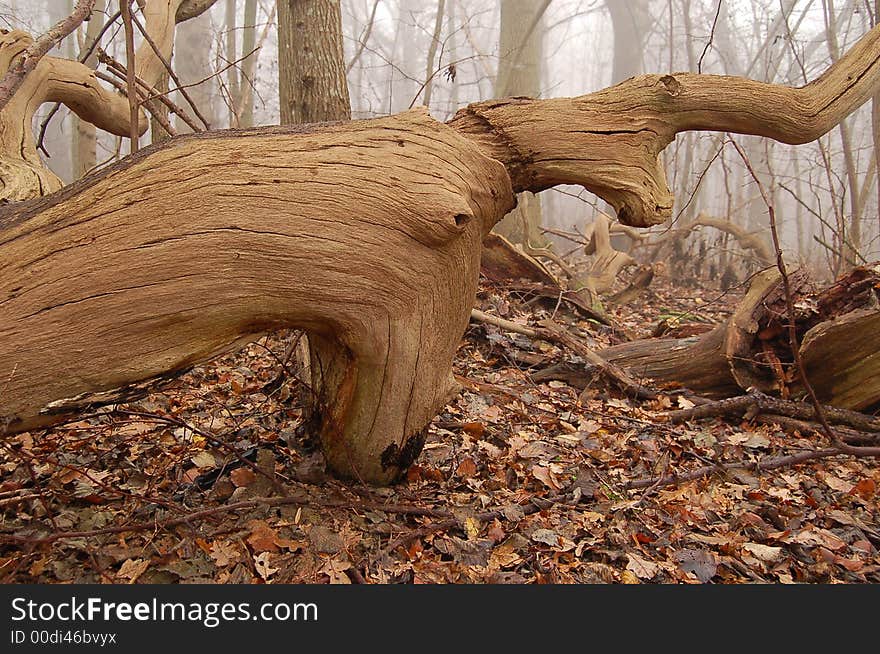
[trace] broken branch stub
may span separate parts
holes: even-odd
[[[484,156],[474,144],[420,110],[389,118],[336,125],[213,133],[174,139],[165,147],[151,148],[46,198],[6,207],[0,215],[0,408],[0,422],[13,432],[50,424],[93,403],[113,401],[114,391],[203,362],[276,328],[294,326],[307,330],[313,343],[322,442],[329,465],[337,474],[374,483],[389,483],[405,470],[421,449],[427,424],[456,390],[450,366],[469,316],[478,278],[481,239],[515,203],[508,176],[501,164]]]

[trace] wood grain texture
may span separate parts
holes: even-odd
[[[477,282],[481,239],[514,202],[506,170],[451,129],[419,110],[384,119],[334,125],[222,132],[172,139],[167,146],[146,150],[114,168],[52,196],[7,208],[0,216],[0,415],[14,432],[50,423],[92,402],[111,401],[113,391],[213,358],[274,328],[303,327],[317,343],[326,381],[319,390],[325,411],[322,436],[328,461],[337,474],[382,483],[395,478],[421,449],[415,440],[454,391],[450,364],[468,320]]]

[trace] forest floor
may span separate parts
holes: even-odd
[[[670,483],[669,477],[721,463],[750,463],[823,446],[820,438],[765,425],[714,418],[671,426],[661,415],[685,402],[671,392],[649,402],[635,401],[597,381],[585,391],[560,381],[533,383],[526,360],[536,369],[564,360],[579,362],[559,346],[472,322],[455,360],[455,373],[464,390],[432,424],[424,451],[402,482],[380,490],[327,477],[320,453],[299,434],[305,389],[283,361],[295,335],[273,334],[237,353],[192,370],[141,401],[107,408],[51,430],[8,437],[0,452],[0,581],[11,583],[808,583],[880,582],[880,471],[873,460],[839,457],[771,470],[738,469]],[[612,310],[616,323],[638,337],[648,336],[661,319],[707,324],[724,320],[742,292],[723,294],[711,287],[677,288],[661,277],[636,303]],[[566,306],[524,304],[521,297],[482,285],[477,308],[522,323],[552,314],[595,348],[610,344],[615,336],[609,329],[571,314]]]

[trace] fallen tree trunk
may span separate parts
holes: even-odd
[[[795,397],[803,395],[783,328],[789,319],[785,311],[780,277],[775,269],[758,276],[730,319],[705,334],[681,339],[644,339],[607,348],[596,353],[602,358],[636,376],[685,387],[705,397],[726,398],[753,390]],[[839,408],[862,411],[880,405],[880,346],[877,339],[880,325],[880,264],[859,268],[821,293],[810,292],[804,274],[794,276],[796,301],[802,310],[795,318],[801,343],[800,349],[808,377],[822,402]],[[562,379],[576,386],[586,386],[590,376],[572,366],[563,364],[536,373],[535,380]]]
[[[147,149],[112,168],[43,199],[12,206],[0,218],[0,415],[8,431],[23,431],[50,424],[92,405],[126,397],[133,385],[210,359],[277,327],[294,326],[308,330],[318,358],[316,387],[324,451],[332,469],[345,476],[383,484],[397,477],[420,452],[426,425],[456,390],[450,364],[468,320],[478,278],[481,239],[515,202],[508,176],[501,164],[484,156],[473,143],[419,110],[391,118],[326,126],[209,133],[175,139],[166,147]]]
[[[315,346],[314,381],[322,442],[329,465],[338,474],[380,484],[394,480],[419,453],[428,423],[454,390],[450,364],[468,320],[476,288],[482,239],[514,204],[514,193],[568,183],[583,185],[613,205],[626,225],[651,225],[669,218],[672,200],[657,156],[681,130],[712,129],[762,135],[790,143],[811,142],[876,93],[880,83],[880,30],[878,26],[814,83],[797,90],[735,78],[687,74],[633,78],[615,87],[577,98],[538,100],[515,98],[470,105],[445,126],[421,110],[383,119],[334,125],[221,132],[171,139],[47,197],[0,208],[0,422],[8,433],[49,425],[92,405],[126,399],[148,383],[230,350],[273,328],[294,326],[306,330]],[[750,372],[736,361],[729,366],[738,385]]]

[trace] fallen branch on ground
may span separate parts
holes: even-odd
[[[647,400],[657,398],[657,393],[634,379],[618,367],[606,361],[569,332],[556,323],[550,320],[545,320],[540,323],[540,327],[530,327],[499,318],[475,309],[471,313],[472,319],[497,326],[508,331],[562,345],[574,352],[600,371],[623,391],[638,399]]]

